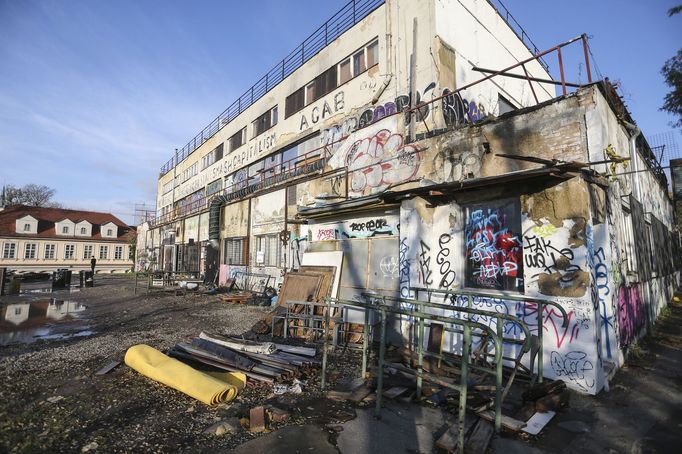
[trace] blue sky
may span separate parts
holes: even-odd
[[[69,207],[111,211],[131,223],[134,203],[154,201],[158,168],[191,138],[341,6],[346,0],[233,1],[117,0],[0,0],[0,183],[20,185],[32,182],[57,188],[56,199]],[[626,102],[638,123],[647,135],[670,130],[670,117],[657,110],[667,89],[659,72],[661,65],[682,46],[682,15],[667,18],[667,9],[682,1],[589,1],[557,2],[533,0],[508,0],[504,2],[541,50],[584,32],[592,35],[591,46],[601,73],[621,82]]]

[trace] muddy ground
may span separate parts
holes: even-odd
[[[343,446],[355,446],[369,427],[345,422],[364,415],[368,410],[325,399],[319,388],[319,375],[311,374],[301,396],[273,396],[270,388],[245,390],[231,403],[210,407],[147,379],[123,364],[102,377],[94,373],[113,359],[121,359],[128,347],[142,342],[163,350],[196,336],[203,330],[226,335],[241,335],[268,311],[258,307],[225,304],[215,296],[133,292],[133,281],[123,277],[101,277],[94,288],[86,288],[81,292],[1,298],[0,303],[44,299],[48,296],[87,304],[83,322],[56,326],[54,331],[66,337],[0,347],[0,452],[227,452],[241,444],[249,452],[293,452],[275,449],[287,435],[306,452],[310,450],[297,432],[275,431],[284,426],[318,427],[323,431],[322,445],[330,452],[351,452]],[[682,440],[682,309],[677,302],[664,312],[653,335],[640,342],[625,367],[610,382],[610,390],[594,397],[571,393],[570,406],[562,410],[538,437],[522,437],[506,433],[494,439],[488,452],[589,452],[634,453],[677,452]],[[269,402],[292,413],[285,423],[272,425],[272,434],[253,434],[239,427],[235,434],[213,435],[203,432],[216,422],[248,415],[250,407]],[[331,359],[332,383],[358,376],[359,356],[346,349]],[[385,452],[381,449],[368,449],[382,438],[372,430],[361,452]],[[447,429],[448,423],[439,420],[430,445]],[[505,414],[514,415],[514,392],[505,406]],[[420,448],[403,446],[394,452],[421,452]],[[85,331],[86,337],[68,337]]]
[[[164,351],[178,342],[197,337],[202,330],[227,335],[241,335],[266,313],[265,308],[221,303],[216,296],[192,294],[181,296],[165,293],[134,293],[134,280],[122,277],[101,277],[94,286],[78,292],[1,298],[4,303],[43,299],[52,296],[65,300],[81,302],[88,306],[82,323],[55,326],[55,330],[66,337],[0,347],[0,452],[216,452],[229,449],[256,436],[242,429],[237,435],[218,436],[203,434],[204,430],[219,420],[247,415],[254,402],[278,400],[268,390],[245,389],[233,403],[209,407],[189,397],[151,381],[124,365],[105,375],[98,376],[94,373],[112,360],[121,359],[128,347],[142,342]],[[353,413],[344,415],[342,407],[319,406],[319,381],[316,375],[309,378],[304,394],[296,399],[279,398],[279,406],[292,409],[292,417],[287,423],[301,423],[312,417],[323,424],[335,422],[337,415],[348,420]],[[67,337],[70,333],[81,333],[85,327],[94,333],[88,337]]]

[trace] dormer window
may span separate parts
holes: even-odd
[[[62,234],[68,234],[69,232],[69,230],[68,226],[63,226],[62,229]]]
[[[81,227],[80,230],[80,234],[82,235],[86,235],[87,233],[87,228],[85,227]]]
[[[30,232],[31,228],[31,225],[29,223],[25,223],[24,225],[24,229],[22,229],[26,232]]]

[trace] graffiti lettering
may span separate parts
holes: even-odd
[[[410,298],[410,262],[408,258],[409,248],[407,242],[407,238],[402,238],[400,242],[399,251],[399,259],[400,273],[399,282],[401,298]]]
[[[442,98],[442,104],[443,114],[447,127],[453,127],[462,126],[471,123],[479,122],[487,117],[484,107],[480,104],[476,104],[467,100],[462,98],[459,93],[453,93],[447,88],[443,89],[442,95],[449,95]]]
[[[551,366],[555,374],[559,377],[566,377],[578,386],[585,391],[589,391],[595,384],[594,378],[590,378],[588,373],[595,369],[593,365],[587,357],[586,353],[579,351],[572,351],[563,355],[556,351],[552,351],[550,359]]]
[[[433,279],[431,278],[432,272],[430,269],[430,264],[431,258],[429,255],[430,249],[428,245],[424,241],[420,241],[420,245],[419,264],[422,277],[422,282],[425,286],[429,286],[433,284]]]
[[[419,149],[414,145],[406,145],[401,134],[392,134],[388,129],[383,129],[371,137],[358,140],[351,146],[345,158],[345,163],[348,168],[350,181],[350,192],[361,193],[367,189],[380,189],[392,184],[396,184],[410,180],[417,173],[420,162]]]
[[[456,276],[455,270],[451,270],[451,263],[446,259],[450,254],[449,244],[452,238],[448,233],[444,233],[439,238],[439,250],[436,259],[436,263],[440,266],[439,270],[442,277],[438,287],[443,288],[448,288],[454,283]]]
[[[506,277],[515,278],[522,275],[519,268],[522,263],[521,254],[521,244],[517,236],[512,233],[505,225],[506,221],[505,214],[498,209],[489,209],[485,212],[479,209],[471,212],[465,230],[467,257],[473,271],[467,279],[473,279],[477,285],[494,288],[504,288],[502,279]]]
[[[336,230],[333,228],[327,228],[323,229],[319,229],[317,232],[317,239],[318,241],[327,240],[335,240],[336,238]]]
[[[388,227],[388,223],[386,219],[379,218],[379,219],[358,223],[351,223],[350,227],[352,231],[362,231],[373,232],[381,230]]]
[[[333,111],[329,101],[330,100],[324,100],[321,105],[317,105],[312,108],[310,114],[310,121],[315,125],[320,119],[324,119],[332,115],[332,113],[336,113],[344,109],[345,104],[344,99],[344,92],[340,91],[333,97]],[[300,131],[310,127],[306,114],[302,114],[300,121]]]

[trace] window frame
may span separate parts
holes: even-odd
[[[247,127],[245,126],[242,128],[227,139],[228,144],[229,152],[231,152],[237,149],[242,146],[246,143]]]
[[[38,247],[37,243],[32,243],[28,242],[24,244],[24,260],[36,260],[38,251]],[[29,246],[32,246],[31,251],[31,255],[29,258]]]
[[[246,251],[247,237],[231,237],[223,239],[223,254],[222,263],[227,265],[236,266],[247,266],[247,260]],[[229,252],[238,251],[237,253],[228,254],[228,248],[232,245],[234,245],[232,250]],[[239,256],[237,262],[231,261],[229,260],[235,258]]]
[[[64,260],[74,260],[76,257],[76,249],[75,244],[66,244],[64,247]]]
[[[45,244],[43,259],[44,257],[44,260],[52,260],[56,259],[56,244],[52,243]]]
[[[123,246],[115,246],[114,249],[114,260],[122,260],[123,258]]]
[[[82,256],[84,260],[87,259],[94,257],[94,252],[93,245],[91,244],[85,244],[83,248],[83,254]]]
[[[282,247],[279,238],[279,234],[275,233],[273,234],[264,234],[255,236],[255,253],[256,255],[255,260],[256,266],[275,267],[280,267],[282,259]],[[263,263],[258,262],[258,256],[261,251],[263,252]],[[273,244],[275,249],[274,254],[272,251]],[[272,259],[274,259],[274,263],[272,263]]]
[[[3,244],[3,256],[2,254],[3,259],[16,259],[17,257],[17,243],[8,241]],[[11,256],[9,256],[9,252],[11,252]]]
[[[277,105],[269,109],[261,115],[252,121],[252,127],[253,133],[252,138],[255,138],[264,133],[273,127],[277,125],[278,121],[278,105]]]
[[[108,260],[108,245],[100,245],[99,250],[99,255],[98,253],[99,260]]]

